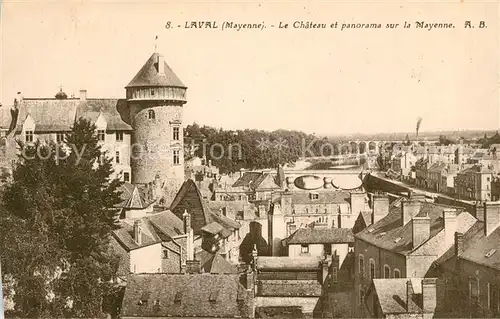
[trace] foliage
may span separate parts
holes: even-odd
[[[66,137],[67,144],[74,148],[70,154],[61,145],[36,143],[32,145],[24,145],[24,153],[13,172],[13,182],[7,186],[3,195],[4,209],[0,209],[0,249],[4,274],[8,274],[12,279],[14,290],[15,314],[24,317],[99,317],[103,315],[102,310],[103,299],[111,288],[109,283],[117,268],[117,258],[110,253],[108,240],[111,232],[117,228],[116,211],[113,207],[120,202],[119,181],[110,179],[112,171],[111,160],[104,157],[95,132],[95,126],[80,118]]]
[[[454,142],[446,137],[445,135],[440,135],[439,138],[438,145],[448,146],[452,144],[454,144]]]
[[[498,130],[495,134],[490,137],[487,137],[487,134],[485,133],[483,138],[478,139],[478,143],[482,145],[480,146],[483,148],[488,148],[493,144],[500,144],[500,136],[498,132]]]
[[[192,156],[204,157],[220,168],[221,173],[234,172],[242,168],[252,169],[275,168],[278,164],[293,163],[303,157],[326,156],[339,154],[339,143],[330,138],[320,138],[313,135],[297,131],[278,130],[271,132],[259,130],[226,130],[195,124],[186,126],[185,133],[185,144],[187,149],[186,153],[187,157]]]

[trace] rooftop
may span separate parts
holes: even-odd
[[[177,76],[170,67],[164,60],[164,74],[160,74],[158,64],[160,60],[161,55],[155,52],[151,56],[143,66],[132,80],[127,86],[127,88],[132,87],[163,87],[167,86],[174,87],[186,88],[186,87]]]
[[[354,239],[353,234],[351,229],[339,228],[323,229],[325,228],[299,228],[292,234],[286,239],[287,244],[322,244],[345,243],[353,243]]]
[[[246,304],[248,299],[246,289],[240,284],[238,275],[234,274],[135,274],[129,276],[123,300],[121,313],[121,317],[196,317],[200,318],[215,317],[223,318],[248,317]]]

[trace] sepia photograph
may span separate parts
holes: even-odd
[[[386,1],[268,1],[2,0],[0,10],[0,318],[99,318],[114,319],[167,318],[171,319],[340,318],[430,319],[435,318],[500,318],[500,4],[499,0]]]

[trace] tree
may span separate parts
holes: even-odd
[[[7,186],[3,196],[4,209],[0,210],[0,251],[4,273],[11,277],[14,289],[15,314],[24,317],[98,317],[103,315],[102,304],[112,288],[109,283],[117,268],[117,258],[110,253],[108,241],[113,230],[117,229],[117,210],[113,207],[120,202],[119,186],[121,182],[110,178],[112,171],[111,159],[106,158],[96,136],[96,127],[86,120],[81,119],[74,124],[71,132],[66,137],[67,145],[73,149],[69,154],[59,145],[52,144],[44,145],[38,142],[33,145],[23,145],[24,153],[13,173],[13,183]]]

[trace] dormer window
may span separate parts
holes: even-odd
[[[155,119],[155,114],[154,110],[149,110],[148,113],[148,119]]]
[[[34,132],[32,131],[26,131],[25,134],[25,139],[26,143],[30,143],[33,142],[34,138]]]

